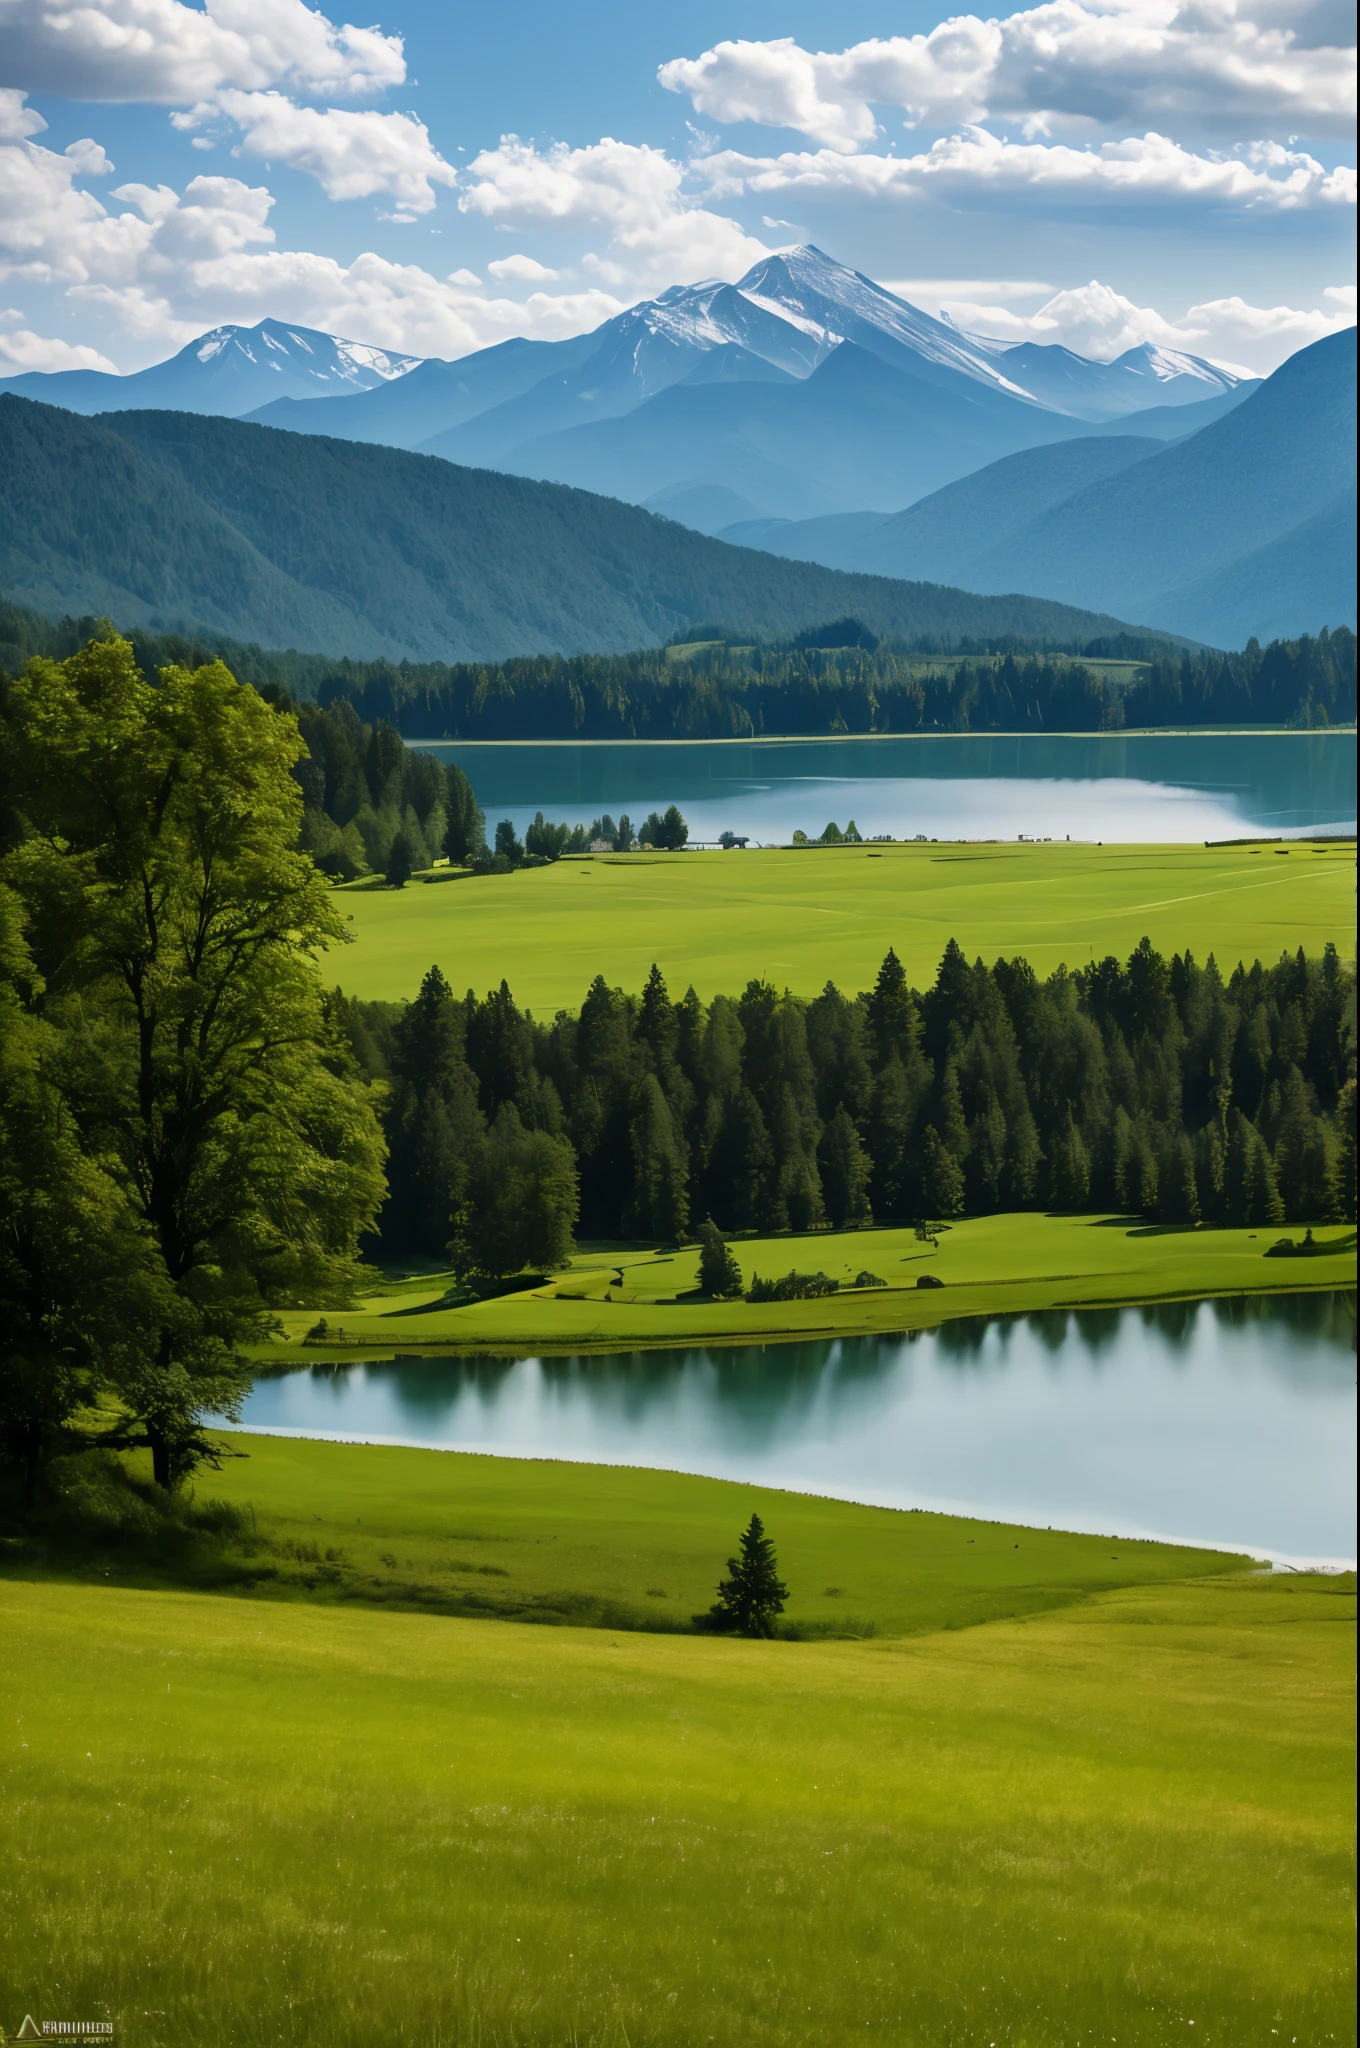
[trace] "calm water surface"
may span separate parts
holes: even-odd
[[[587,824],[602,812],[627,812],[637,826],[651,809],[678,803],[696,840],[713,840],[725,829],[767,843],[787,843],[796,828],[817,835],[828,821],[854,818],[861,833],[946,838],[1040,836],[1147,843],[1356,828],[1356,741],[1354,733],[1233,735],[892,737],[807,741],[520,744],[415,742],[465,769],[490,820],[510,817],[520,832],[540,808],[550,817]]]
[[[1297,1562],[1355,1559],[1355,1296],[1314,1294],[959,1322],[912,1335],[555,1358],[405,1359],[304,1369],[258,1380],[245,1405],[246,1428],[667,1468],[898,1507],[916,1506],[1031,1524],[1227,1545]]]

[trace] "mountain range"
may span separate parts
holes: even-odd
[[[281,397],[298,402],[348,396],[383,388],[416,368],[422,359],[390,352],[301,326],[265,319],[252,328],[224,325],[194,339],[166,362],[126,375],[84,369],[55,372],[28,372],[0,381],[0,392],[29,397],[88,416],[110,411],[156,408],[238,417]]]
[[[268,429],[248,422],[169,411],[122,411],[91,419],[11,395],[0,395],[0,592],[46,616],[106,614],[125,627],[202,628],[242,641],[342,656],[494,661],[520,653],[627,652],[712,623],[755,637],[776,638],[852,616],[880,635],[937,645],[1018,636],[1070,647],[1120,630],[1118,620],[1031,598],[989,597],[830,569],[733,547],[617,500],[402,451]]]
[[[1300,350],[1226,416],[1168,447],[1125,435],[1082,438],[1010,455],[880,521],[862,514],[792,523],[737,521],[722,536],[737,543],[845,569],[940,581],[983,592],[1017,591],[1091,605],[1224,647],[1317,631],[1322,624],[1356,624],[1356,330],[1352,328]]]
[[[162,365],[122,378],[86,371],[12,377],[0,391],[93,413],[151,460],[193,437],[146,425],[160,413],[225,415],[315,441],[439,457],[463,479],[417,488],[450,533],[467,503],[488,501],[487,470],[588,493],[587,533],[614,532],[601,501],[617,500],[742,549],[851,574],[1055,602],[1225,645],[1354,621],[1354,329],[1302,351],[1266,381],[1242,378],[1201,358],[1147,344],[1104,364],[1054,345],[1004,343],[934,318],[811,246],[768,255],[737,282],[676,287],[564,342],[513,339],[452,362],[397,356],[280,322],[214,330]],[[197,478],[193,490],[261,558],[240,569],[276,633],[285,617],[297,644],[366,651],[492,649],[582,646],[583,620],[596,617],[610,647],[684,616],[697,589],[728,590],[728,577],[646,592],[631,568],[621,610],[570,591],[547,597],[532,561],[533,601],[481,600],[458,570],[446,605],[435,574],[406,617],[370,584],[358,598],[348,587],[349,562],[306,557],[305,596],[270,579],[293,572],[302,539],[257,534],[249,506],[218,506],[211,478]],[[109,582],[126,605],[187,618],[210,599],[255,637],[236,598],[187,569],[182,546],[162,594],[149,564],[129,580],[63,525],[59,544],[14,542],[11,595]],[[394,588],[408,589],[410,547],[379,531],[375,513],[353,543],[362,562],[390,561]],[[259,478],[341,475],[334,453],[292,460],[277,452],[248,464]],[[611,540],[586,571],[580,549],[567,551],[581,591],[620,582]],[[671,548],[637,525],[639,564]],[[730,624],[749,616],[716,597],[699,608]],[[337,519],[297,501],[302,534]],[[372,472],[381,499],[396,471]]]
[[[738,280],[674,288],[617,315],[589,334],[554,343],[508,341],[451,363],[398,357],[271,321],[252,329],[217,329],[163,365],[121,379],[94,372],[26,373],[0,388],[82,412],[158,408],[242,415],[262,424],[438,454],[454,461],[573,485],[660,509],[702,530],[756,516],[794,518],[869,508],[888,513],[1002,455],[1121,421],[1158,437],[1182,432],[1236,401],[1251,383],[1198,357],[1145,345],[1108,365],[1055,345],[1003,345],[934,318],[811,246],[771,254]]]

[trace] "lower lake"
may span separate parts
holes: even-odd
[[[520,834],[539,809],[552,819],[588,824],[601,813],[628,814],[637,828],[650,810],[678,804],[696,841],[713,841],[725,830],[766,843],[787,843],[797,828],[816,836],[830,819],[843,828],[852,816],[862,836],[949,838],[1045,837],[1146,843],[1179,842],[1248,835],[1356,830],[1356,735],[1352,732],[1051,736],[964,735],[710,742],[490,743],[415,741],[411,744],[463,767],[491,824],[508,816]]]
[[[1316,1293],[953,1322],[909,1335],[552,1358],[413,1358],[301,1368],[260,1377],[246,1400],[242,1426],[267,1432],[672,1469],[899,1508],[917,1507],[1026,1524],[1239,1548],[1286,1562],[1353,1562],[1356,1548],[1356,1297]]]

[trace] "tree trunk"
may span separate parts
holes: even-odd
[[[147,1434],[152,1454],[153,1474],[154,1483],[168,1492],[173,1486],[171,1447],[165,1436],[158,1428],[148,1425]]]

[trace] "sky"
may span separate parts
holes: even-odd
[[[547,0],[399,0],[372,26],[284,0],[0,0],[0,373],[85,367],[127,371],[158,361],[216,324],[276,317],[405,354],[456,357],[519,333],[551,340],[588,329],[646,295],[708,277],[737,278],[768,249],[809,241],[924,307],[988,334],[1061,343],[1105,360],[1148,340],[1259,373],[1355,317],[1355,12],[1344,0],[1052,0],[1003,15],[946,14],[923,0],[694,0],[571,7]]]

